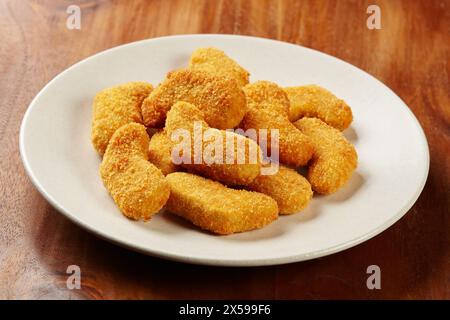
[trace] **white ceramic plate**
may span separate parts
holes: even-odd
[[[429,158],[427,142],[419,123],[406,105],[387,87],[365,72],[343,61],[319,52],[296,45],[259,38],[224,35],[187,35],[151,39],[117,47],[97,54],[76,64],[60,74],[46,85],[31,103],[24,117],[20,133],[20,151],[25,168],[36,187],[50,203],[71,220],[98,235],[121,245],[151,255],[184,262],[214,265],[241,266],[274,265],[310,259],[331,254],[356,245],[380,233],[401,218],[415,202],[423,188],[428,174]],[[289,216],[283,216],[270,225],[260,230],[227,236],[216,236],[201,231],[169,213],[161,213],[147,223],[130,221],[121,214],[103,186],[98,174],[100,160],[90,143],[91,102],[96,92],[107,87],[130,81],[145,80],[157,85],[168,71],[185,66],[192,50],[207,46],[212,46],[222,49],[251,72],[251,81],[266,79],[285,86],[315,83],[327,88],[343,99],[353,108],[354,121],[345,134],[355,144],[359,158],[359,166],[348,185],[334,195],[315,198],[305,211]]]

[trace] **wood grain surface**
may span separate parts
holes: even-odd
[[[387,0],[383,1],[267,1],[263,0],[219,1],[148,1],[140,0],[120,1],[0,0],[0,193],[0,298],[66,299],[97,299],[260,298],[295,299],[358,298],[423,299],[450,298],[450,225],[449,221],[450,177],[450,99],[449,95],[450,1]],[[184,33],[221,33],[250,35],[281,40],[313,48],[343,59],[372,74],[393,89],[409,106],[424,128],[430,146],[431,164],[428,180],[422,195],[405,217],[386,231],[361,245],[334,255],[311,261],[280,266],[255,268],[221,268],[180,264],[146,256],[126,250],[97,238],[69,221],[51,207],[32,185],[23,168],[18,149],[19,128],[24,112],[32,99],[47,82],[70,65],[97,52],[128,42],[160,36]],[[67,290],[66,285],[66,267],[71,264],[80,265],[82,273],[81,290]],[[368,290],[366,286],[366,268],[373,264],[379,265],[382,272],[382,290]],[[381,9],[382,30],[369,30],[366,26],[368,4],[378,4]],[[82,14],[81,30],[66,29],[67,7],[72,4],[80,5]]]

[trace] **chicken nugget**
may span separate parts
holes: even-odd
[[[335,192],[347,182],[350,178],[357,166],[357,154],[353,145],[349,143],[340,131],[328,125],[319,119],[315,118],[302,118],[294,123],[301,131],[311,138],[314,146],[315,150],[311,163],[308,169],[307,177],[314,191],[323,194],[329,194]]]
[[[142,109],[144,124],[151,127],[163,127],[167,113],[174,104],[179,101],[185,101],[193,104],[203,111],[206,122],[212,127],[220,129],[227,129],[236,127],[242,119],[246,111],[245,95],[235,80],[227,78],[212,75],[208,72],[197,70],[181,70],[170,72],[167,77],[143,102]]]
[[[112,136],[109,143],[100,166],[100,176],[105,186],[124,215],[131,219],[140,220],[138,219],[148,220],[163,207],[169,197],[170,189],[168,184],[160,170],[148,161],[148,152],[149,138],[144,126],[136,123],[130,123],[119,128]]]
[[[185,102],[177,102],[168,113],[166,121],[165,131],[172,142],[172,160],[187,170],[230,185],[247,185],[260,174],[261,164],[261,151],[256,142],[244,136],[228,131],[210,128],[204,120],[202,111],[192,104]],[[174,160],[174,155],[178,156],[181,160]],[[183,135],[187,132],[187,136]],[[182,137],[181,141],[178,140]]]
[[[242,68],[239,64],[229,57],[221,50],[214,48],[199,48],[192,53],[189,64],[189,68],[197,70],[201,70],[221,76],[228,77],[236,80],[241,87],[249,83],[249,72]]]
[[[290,87],[284,88],[290,100],[290,104],[289,119],[293,122],[303,117],[312,117],[320,119],[329,125],[341,131],[347,128],[351,123],[353,118],[351,108],[343,100],[339,99],[329,91],[317,85],[305,85],[307,86]]]
[[[304,177],[294,170],[280,165],[278,172],[273,175],[260,175],[248,185],[248,189],[268,195],[277,202],[280,214],[290,214],[295,213],[305,208],[311,200],[313,194],[310,183]]]
[[[285,91],[275,83],[268,81],[258,81],[251,84],[246,85],[243,89],[246,97],[247,107],[254,107],[258,110],[264,106],[268,107],[272,110],[276,111],[281,114],[287,116],[289,115],[290,102],[287,95]]]
[[[306,165],[311,158],[313,153],[313,148],[310,139],[300,131],[289,121],[287,117],[282,115],[268,108],[255,109],[257,108],[250,108],[240,125],[244,130],[254,129],[258,130],[263,129],[268,129],[267,138],[263,135],[258,135],[258,142],[261,146],[264,141],[268,153],[273,158],[272,149],[272,135],[270,131],[274,129],[278,130],[278,143],[279,161],[284,164],[297,167]]]
[[[151,137],[149,147],[149,151],[148,155],[149,157],[149,161],[162,171],[164,175],[177,171],[177,166],[173,163],[171,155],[171,141],[165,132],[161,131],[158,131]]]
[[[259,134],[258,141],[260,145],[265,142],[267,153],[271,153],[272,149],[272,140],[270,130],[274,129],[278,129],[278,140],[279,162],[296,167],[306,165],[313,153],[313,148],[309,138],[296,128],[288,119],[289,106],[289,102],[286,95],[282,89],[275,84],[267,81],[258,81],[243,88],[246,95],[248,111],[240,125],[244,130],[254,129],[256,130],[267,129],[268,131],[266,139]]]
[[[113,134],[117,129],[126,124],[131,122],[142,123],[141,109],[141,105],[144,99],[149,95],[153,88],[151,84],[144,82],[131,82],[125,84],[102,90],[94,97],[92,120],[91,139],[95,148],[100,155],[103,155],[110,139]]]
[[[228,234],[256,229],[267,225],[278,218],[278,209],[276,201],[268,196],[261,193],[243,190],[239,190],[228,188],[220,183],[189,173],[177,172],[169,174],[166,178],[171,188],[171,195],[166,205],[166,209],[173,213],[190,221],[201,228],[219,234]]]

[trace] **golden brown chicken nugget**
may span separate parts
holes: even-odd
[[[197,106],[204,114],[206,122],[212,127],[222,129],[227,129],[236,127],[242,119],[246,111],[245,95],[235,80],[227,78],[212,75],[204,71],[188,69],[170,72],[167,77],[144,101],[142,107],[142,112],[144,124],[150,127],[163,127],[166,116],[172,105],[179,101],[183,101],[191,103]]]
[[[305,85],[307,86],[288,87],[284,89],[289,97],[290,103],[289,119],[293,122],[303,117],[312,117],[320,119],[329,125],[337,129],[342,131],[348,127],[352,121],[353,118],[351,108],[346,104],[344,100],[339,99],[329,91],[317,85]]]
[[[308,169],[307,177],[314,191],[324,194],[329,194],[335,192],[349,180],[357,166],[357,154],[353,145],[347,141],[341,132],[317,118],[302,118],[294,123],[301,131],[310,137],[313,143],[315,150],[311,163]]]
[[[126,124],[131,122],[142,123],[141,109],[141,105],[144,99],[149,95],[153,88],[151,84],[144,82],[131,82],[125,84],[102,90],[95,96],[93,104],[91,139],[94,146],[100,155],[103,155],[110,139],[113,134],[117,129]]]
[[[309,138],[299,131],[288,119],[289,105],[289,101],[286,94],[283,89],[274,83],[267,81],[259,81],[248,85],[243,88],[246,96],[248,112],[239,126],[245,130],[254,129],[258,130],[263,129],[268,129],[266,144],[267,153],[271,153],[272,147],[270,129],[277,129],[279,134],[279,162],[296,167],[306,165],[312,155],[313,149]],[[258,139],[259,144],[262,145],[263,139]]]
[[[170,174],[166,177],[171,189],[171,195],[165,207],[173,213],[190,221],[201,228],[219,234],[228,234],[256,229],[267,225],[278,218],[278,209],[276,201],[264,194],[250,191],[231,189],[217,182],[189,173],[176,172]]]
[[[265,142],[267,152],[273,158],[272,141],[272,134],[270,130],[274,129],[278,131],[278,145],[279,161],[284,164],[297,167],[306,165],[311,158],[313,153],[313,147],[309,138],[300,131],[284,116],[279,113],[268,108],[257,109],[250,106],[249,110],[240,125],[244,130],[254,129],[258,130],[263,129],[267,129],[267,137],[264,135],[258,135],[258,142],[260,146]]]
[[[170,188],[161,171],[148,161],[148,152],[149,138],[144,126],[136,123],[130,123],[119,128],[112,136],[109,143],[100,166],[100,175],[105,186],[124,215],[132,219],[138,220],[139,219],[148,220],[163,207],[169,196]]]
[[[167,115],[165,131],[172,142],[172,159],[175,163],[188,170],[229,185],[246,185],[259,175],[261,167],[261,151],[256,142],[242,135],[227,131],[210,128],[204,120],[202,111],[192,104],[185,102],[178,102],[171,109]],[[176,161],[173,157],[174,154],[179,156],[180,160]],[[188,145],[184,144],[188,141]],[[184,162],[180,162],[183,158]]]
[[[268,195],[277,202],[280,214],[290,214],[295,213],[305,208],[311,200],[313,194],[310,183],[304,177],[294,170],[284,166],[280,166],[277,173],[273,175],[259,175],[248,187],[249,189],[255,191]]]
[[[149,161],[162,171],[164,175],[177,171],[177,166],[173,163],[171,155],[171,141],[167,135],[164,131],[158,131],[151,137],[149,147]]]
[[[246,98],[247,106],[257,108],[255,109],[260,109],[264,107],[267,107],[277,112],[282,115],[289,116],[289,111],[290,103],[287,95],[284,90],[275,83],[268,81],[258,81],[247,85],[243,88]]]
[[[199,48],[192,53],[189,64],[189,68],[204,71],[221,76],[235,79],[241,87],[249,83],[249,73],[235,61],[229,57],[221,50],[214,48]]]

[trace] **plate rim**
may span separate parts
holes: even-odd
[[[215,266],[244,267],[278,265],[315,259],[342,251],[358,245],[376,236],[390,227],[403,217],[415,203],[424,189],[429,174],[430,160],[428,141],[418,119],[407,105],[395,92],[382,82],[364,70],[352,64],[341,59],[320,51],[297,44],[273,39],[244,35],[222,34],[179,34],[145,39],[123,44],[109,48],[89,56],[69,66],[50,80],[36,95],[27,107],[21,122],[19,134],[19,150],[21,159],[26,172],[32,183],[42,196],[58,211],[75,224],[103,239],[122,247],[148,255],[173,261],[194,264]],[[363,235],[334,246],[310,253],[268,258],[247,258],[238,260],[229,258],[216,258],[180,255],[155,248],[150,249],[139,244],[132,243],[125,239],[120,239],[109,233],[92,226],[70,212],[47,192],[36,177],[27,158],[24,136],[29,117],[32,109],[44,91],[66,73],[81,64],[91,59],[116,50],[160,39],[173,38],[188,38],[191,37],[200,37],[204,38],[211,37],[235,38],[248,39],[265,42],[270,42],[302,48],[315,54],[323,55],[347,66],[356,69],[375,81],[400,101],[413,121],[419,134],[422,138],[420,142],[424,151],[425,169],[421,182],[412,198],[397,213],[378,227]]]

